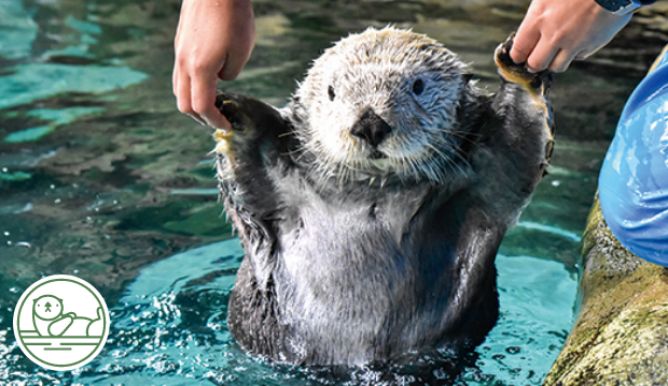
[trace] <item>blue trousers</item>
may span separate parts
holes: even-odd
[[[615,136],[606,156],[599,178],[599,198],[603,215],[610,229],[622,245],[641,258],[668,267],[668,54],[665,49],[651,71],[637,87],[627,102],[619,122]]]

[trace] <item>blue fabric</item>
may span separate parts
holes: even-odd
[[[627,249],[644,259],[668,267],[668,55],[664,55],[657,67],[639,84],[627,102],[618,125],[616,133],[603,165],[599,179],[599,193],[601,208],[605,219],[612,232]]]

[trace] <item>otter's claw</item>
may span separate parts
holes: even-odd
[[[215,104],[216,108],[230,121],[232,127],[235,131],[240,130],[243,128],[242,108],[241,104],[237,101],[235,96],[223,93],[218,93]]]
[[[219,110],[230,122],[232,126],[232,130],[220,129],[216,129],[213,135],[216,145],[214,151],[219,154],[225,154],[231,157],[232,155],[232,143],[233,131],[239,130],[241,122],[239,113],[240,105],[229,96],[223,93],[217,94],[215,105]]]
[[[514,83],[519,85],[533,93],[539,93],[543,96],[548,91],[552,76],[549,71],[544,71],[537,73],[532,73],[527,70],[526,63],[515,64],[510,55],[515,36],[514,31],[506,41],[498,46],[495,52],[495,62],[498,68],[499,75],[507,82]]]

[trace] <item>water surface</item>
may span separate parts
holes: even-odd
[[[449,358],[428,358],[414,367],[361,369],[333,372],[326,369],[309,370],[272,365],[244,355],[234,343],[225,325],[227,299],[242,252],[220,214],[209,150],[213,147],[209,131],[177,113],[171,89],[172,40],[179,1],[135,0],[0,0],[0,273],[0,380],[52,383],[197,384],[351,384],[453,382],[460,384],[539,384],[562,345],[572,322],[580,235],[595,188],[596,174],[623,102],[666,38],[665,15],[654,11],[640,17],[606,50],[557,79],[553,92],[559,132],[553,167],[517,226],[507,235],[498,258],[501,319],[486,341],[472,354],[464,371],[454,379],[448,374]],[[239,80],[224,85],[228,90],[250,94],[276,104],[284,103],[308,64],[332,41],[370,25],[410,27],[439,39],[474,65],[483,85],[493,90],[498,81],[490,58],[494,47],[519,23],[527,2],[507,0],[445,1],[256,1],[258,41],[253,58]],[[22,291],[41,276],[58,273],[75,274],[96,285],[112,309],[112,326],[108,345],[97,359],[80,371],[61,373],[41,370],[24,358],[15,343],[11,326],[12,310]]]

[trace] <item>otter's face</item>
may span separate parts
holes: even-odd
[[[48,295],[44,295],[34,300],[33,311],[35,315],[39,318],[43,320],[52,320],[61,315],[63,307],[62,304],[62,300],[54,296]]]
[[[361,34],[349,36],[330,48],[316,61],[295,95],[304,110],[308,126],[306,138],[308,148],[315,152],[324,169],[340,174],[356,171],[372,174],[394,174],[442,182],[459,168],[459,145],[465,134],[457,132],[456,110],[468,84],[464,66],[454,54],[432,39],[407,31],[386,28],[382,30],[368,30]]]

